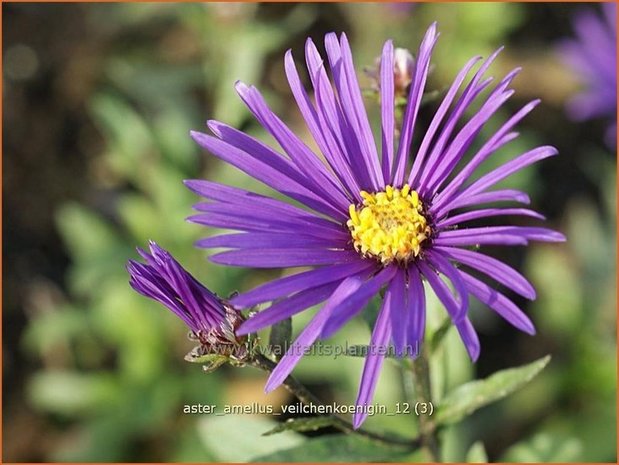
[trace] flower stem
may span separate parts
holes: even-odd
[[[425,413],[419,413],[419,431],[421,446],[427,450],[433,462],[440,462],[440,450],[434,422],[431,420],[427,406],[432,403],[430,372],[427,350],[423,347],[418,358],[412,362],[411,371],[413,379],[415,394],[416,398],[414,402],[418,402],[426,406]]]
[[[336,415],[328,415],[333,421],[334,427],[346,433],[355,433],[370,439],[393,445],[404,446],[412,450],[421,446],[421,438],[417,437],[410,439],[392,436],[387,436],[377,433],[361,429],[354,429],[352,424]],[[306,405],[322,405],[322,402],[301,383],[295,378],[290,375],[284,380],[283,385],[300,401]],[[269,373],[276,367],[276,363],[269,359],[261,353],[256,353],[250,363],[251,365]]]

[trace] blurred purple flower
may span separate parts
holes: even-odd
[[[559,48],[561,56],[569,67],[583,80],[584,90],[569,101],[567,105],[567,113],[574,121],[581,121],[599,117],[607,118],[611,121],[606,132],[605,138],[606,144],[612,148],[616,147],[617,112],[616,41],[617,34],[616,9],[616,3],[601,3],[603,15],[599,15],[592,9],[582,9],[573,19],[573,25],[576,35],[576,39],[569,39],[560,44]]]
[[[384,299],[373,330],[369,353],[365,362],[357,404],[364,405],[371,401],[386,350],[391,342],[400,356],[423,341],[425,326],[425,303],[423,277],[443,303],[473,360],[477,360],[480,350],[478,337],[467,315],[470,294],[488,306],[517,328],[533,335],[533,323],[511,300],[464,269],[471,268],[530,300],[535,298],[535,290],[523,276],[504,263],[469,248],[484,245],[525,245],[531,240],[556,242],[565,240],[561,234],[544,228],[517,226],[465,227],[466,223],[480,218],[515,215],[544,219],[540,214],[525,208],[479,207],[484,204],[509,201],[529,204],[526,193],[510,189],[490,189],[500,181],[535,162],[557,154],[553,147],[543,146],[529,151],[471,182],[471,173],[497,150],[518,136],[513,127],[539,103],[533,100],[508,119],[489,139],[485,140],[459,172],[455,171],[486,123],[515,91],[507,89],[519,70],[510,71],[485,97],[480,96],[492,81],[482,77],[500,50],[483,62],[457,99],[457,92],[481,57],[472,58],[463,68],[444,97],[429,126],[415,127],[437,33],[435,23],[429,28],[419,49],[399,140],[395,147],[394,90],[394,50],[391,40],[384,44],[380,67],[382,158],[378,152],[364,105],[346,35],[327,34],[325,44],[333,85],[329,80],[326,67],[311,38],[306,41],[306,61],[314,94],[313,103],[301,82],[290,50],[285,55],[285,70],[293,94],[308,127],[326,162],[326,166],[269,108],[257,89],[238,82],[235,89],[253,114],[282,147],[285,156],[256,139],[219,121],[207,122],[214,136],[192,131],[194,140],[208,151],[307,208],[237,188],[200,180],[185,181],[190,189],[211,201],[194,206],[200,213],[188,219],[202,225],[236,230],[241,232],[206,238],[196,244],[204,248],[232,248],[209,257],[215,263],[256,268],[311,267],[315,269],[278,279],[231,299],[233,305],[244,308],[270,301],[272,306],[250,318],[239,329],[239,334],[251,333],[326,301],[270,375],[266,388],[268,392],[280,385],[307,349],[319,338],[329,338],[385,287]],[[479,110],[467,119],[464,114],[480,99]],[[421,141],[410,158],[414,130]],[[354,427],[361,425],[366,415],[355,414]],[[453,284],[454,294],[441,275]]]
[[[139,253],[147,263],[129,260],[127,267],[130,277],[130,285],[138,293],[155,300],[166,306],[188,326],[194,338],[200,342],[203,352],[230,355],[239,343],[234,331],[244,321],[239,313],[227,305],[200,283],[177,262],[170,253],[150,241],[150,253],[138,248]]]

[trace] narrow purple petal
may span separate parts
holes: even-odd
[[[227,234],[210,237],[199,240],[194,244],[198,247],[205,248],[227,247],[226,248],[279,248],[283,249],[296,248],[345,248],[350,238],[340,239],[335,239],[306,236],[302,234],[298,234],[292,235],[288,233],[241,233],[239,234]]]
[[[409,313],[409,317],[407,331],[408,338],[407,343],[411,348],[423,342],[425,333],[426,317],[426,306],[424,286],[419,272],[416,266],[409,266],[408,273],[408,278],[407,313]]]
[[[208,218],[210,214],[223,216],[241,221],[245,221],[249,224],[266,225],[269,231],[298,231],[303,228],[304,234],[337,239],[349,239],[350,237],[344,226],[333,223],[307,213],[291,214],[267,206],[247,204],[205,203],[194,204],[194,209],[208,214],[198,215],[190,218],[199,220],[206,216]]]
[[[460,195],[464,197],[482,192],[483,191],[516,172],[536,162],[558,154],[557,148],[548,146],[543,146],[529,151],[502,165],[498,168],[483,176],[469,187]]]
[[[448,108],[447,101],[439,118],[436,122],[436,126],[432,128],[432,132],[424,137],[418,156],[420,159],[416,167],[414,164],[409,177],[409,184],[414,182],[417,187],[424,184],[424,180],[428,175],[429,168],[435,164],[439,156],[443,151],[445,146],[457,124],[460,118],[468,107],[475,99],[491,82],[493,78],[489,78],[480,83],[482,77],[501,50],[501,48],[492,54],[480,67],[471,80],[465,89],[452,110],[447,120],[441,129],[440,134],[434,145],[432,150],[426,162],[426,151],[439,124]],[[461,72],[457,79],[463,79],[469,71]],[[460,82],[454,90],[449,103],[450,104],[456,91],[460,86]],[[424,161],[423,171],[421,165]]]
[[[394,139],[395,117],[395,110],[394,105],[395,101],[394,78],[394,50],[392,40],[387,40],[384,45],[380,65],[380,89],[381,111],[382,137],[382,166],[383,178],[388,184],[391,180],[391,172],[393,164],[394,154]]]
[[[528,103],[504,123],[501,127],[478,151],[466,165],[442,191],[438,194],[433,203],[433,211],[438,210],[469,178],[478,166],[497,150],[497,149],[508,141],[514,138],[509,136],[512,128],[522,120],[527,115],[540,103],[539,98]]]
[[[362,120],[364,114],[367,123],[367,118],[360,94],[359,86],[353,69],[351,74],[341,45],[334,33],[330,33],[325,36],[325,46],[340,103],[340,108],[346,120],[348,128],[347,133],[349,140],[353,139],[358,148],[355,154],[358,158],[357,163],[361,163],[364,167],[371,185],[362,187],[377,191],[381,186],[378,176],[382,176],[381,170],[376,171],[373,167],[378,165],[375,143],[368,138],[373,134],[365,131],[364,124]],[[351,159],[351,163],[355,163],[355,159]],[[357,92],[360,96],[357,101]]]
[[[473,220],[481,218],[499,216],[514,215],[527,216],[543,220],[546,218],[539,213],[529,209],[517,208],[493,208],[487,209],[475,210],[455,215],[439,221],[436,223],[438,229],[441,229],[456,225]]]
[[[330,166],[349,194],[353,194],[358,191],[358,187],[343,156],[337,144],[329,132],[325,131],[318,114],[311,102],[302,84],[295,65],[291,50],[288,50],[285,57],[285,69],[289,84],[299,108],[309,129],[317,144]]]
[[[397,270],[396,266],[389,266],[362,284],[357,291],[350,295],[338,308],[329,319],[323,328],[321,338],[327,338],[331,336],[336,332],[349,320],[361,311],[368,303],[380,290],[383,286],[393,278]]]
[[[471,69],[481,58],[478,56],[471,59],[461,70],[455,79],[442,101],[423,137],[420,147],[415,157],[408,181],[408,185],[415,185],[416,178],[425,160],[425,156],[430,144],[446,113],[454,99],[456,94],[462,83]]]
[[[259,91],[253,86],[249,87],[237,81],[236,90],[241,98],[261,124],[267,129],[305,176],[313,181],[315,189],[323,195],[341,207],[347,208],[349,202],[341,188],[331,174],[315,155],[269,108]]]
[[[268,211],[274,216],[279,216],[283,214],[296,218],[311,218],[314,223],[333,229],[341,229],[341,223],[337,223],[277,199],[241,189],[205,180],[185,180],[184,184],[195,193],[208,199],[219,201],[223,203],[242,206],[251,205],[258,207],[263,211]]]
[[[367,160],[371,176],[376,179],[378,188],[384,188],[385,184],[379,164],[379,159],[373,134],[364,105],[360,86],[356,74],[350,47],[346,34],[342,33],[340,37],[340,43],[343,68],[348,84],[348,88],[353,104],[353,109],[360,128],[360,140],[367,156]]]
[[[504,226],[498,226],[494,227],[487,227],[471,228],[456,230],[442,231],[434,242],[436,246],[447,245],[468,245],[485,244],[514,245],[518,244],[525,245],[531,240],[546,242],[561,242],[565,240],[565,236],[558,232],[546,228],[534,227]]]
[[[453,209],[496,202],[511,201],[521,203],[526,205],[530,204],[530,198],[526,193],[518,190],[510,189],[500,189],[500,190],[485,192],[474,195],[464,198],[460,198],[446,203],[439,208],[435,210],[431,207],[430,210],[434,215],[435,217],[440,218]]]
[[[315,210],[328,215],[339,220],[345,220],[347,216],[342,209],[336,208],[314,193],[277,169],[273,168],[270,163],[266,163],[253,157],[246,152],[226,142],[199,132],[192,131],[191,136],[198,144],[219,158],[243,171],[249,175],[278,191],[302,203]]]
[[[328,298],[340,284],[342,280],[336,281],[300,291],[292,296],[274,303],[266,309],[261,311],[242,323],[235,333],[238,335],[245,335],[257,331],[281,321],[322,302]]]
[[[436,30],[436,23],[433,23],[427,31],[420,46],[415,66],[415,71],[411,85],[402,125],[402,131],[396,157],[394,163],[393,183],[396,187],[402,185],[405,171],[413,136],[415,125],[425,86],[429,68],[432,51],[438,37]]]
[[[358,394],[355,404],[358,406],[366,406],[372,401],[389,341],[390,323],[390,314],[394,309],[392,300],[386,298],[384,301],[378,316],[372,333],[369,351],[365,361]],[[368,414],[365,409],[360,412],[355,412],[353,416],[353,426],[355,429],[359,428],[366,418]]]
[[[198,224],[207,226],[251,232],[276,232],[292,234],[297,234],[299,228],[304,228],[304,234],[322,238],[346,239],[345,233],[341,231],[326,229],[317,225],[309,224],[303,221],[286,221],[274,218],[270,219],[256,217],[246,217],[225,212],[221,214],[213,213],[194,215],[187,218],[187,221]]]
[[[387,288],[384,298],[384,305],[389,307],[389,311],[391,320],[391,332],[396,355],[401,357],[404,353],[406,349],[407,339],[407,329],[410,316],[407,306],[406,299],[407,294],[406,283],[406,271],[399,269]]]
[[[356,188],[356,199],[361,200],[359,193],[362,185],[367,187],[372,186],[368,171],[363,163],[358,163],[355,157],[360,150],[358,142],[353,132],[350,128],[340,107],[337,103],[333,88],[328,78],[323,61],[313,41],[308,37],[305,49],[306,63],[315,93],[316,107],[321,127],[326,137],[330,137],[333,141],[335,150],[344,161],[344,165],[349,168],[352,176],[351,182]]]
[[[365,260],[358,260],[358,261],[314,269],[268,282],[249,291],[238,295],[231,299],[231,304],[238,307],[246,308],[260,303],[269,301],[306,289],[343,279],[349,276],[371,268],[375,266],[373,262]]]
[[[434,194],[439,186],[443,183],[488,121],[509,98],[513,95],[514,91],[510,90],[499,94],[495,97],[491,96],[478,112],[468,122],[458,133],[452,141],[446,151],[442,153],[437,163],[427,170],[428,176],[425,180],[420,180],[421,192]]]
[[[457,329],[468,353],[470,358],[474,363],[479,358],[480,352],[480,344],[479,339],[475,330],[472,324],[468,318],[464,318],[461,322],[455,323]]]
[[[341,283],[306,327],[305,327],[273,371],[270,376],[265,387],[265,392],[269,392],[280,386],[296,365],[307,348],[312,345],[320,335],[325,324],[334,311],[354,292],[358,289],[362,281],[358,276],[347,278]]]
[[[420,271],[426,279],[445,308],[453,321],[456,323],[463,321],[467,314],[461,314],[462,302],[458,302],[447,285],[439,276],[437,272],[428,266],[424,261],[420,261],[417,265]],[[465,292],[465,300],[467,295]]]
[[[534,287],[518,272],[509,266],[502,262],[486,255],[470,250],[454,248],[436,247],[449,257],[463,264],[480,271],[496,281],[502,284],[528,299],[534,300],[536,296]]]
[[[439,272],[448,278],[451,282],[454,288],[459,306],[455,318],[457,322],[466,315],[469,307],[468,302],[468,293],[459,271],[449,261],[442,252],[440,252],[436,249],[426,252],[428,262]]]
[[[495,311],[507,321],[515,327],[528,334],[535,335],[535,329],[533,324],[526,314],[521,310],[510,300],[496,290],[465,272],[461,273],[470,293],[483,303]]]
[[[225,265],[260,268],[268,268],[291,267],[323,265],[352,262],[359,260],[359,255],[355,251],[347,250],[333,250],[305,249],[301,248],[295,249],[287,249],[284,254],[280,248],[273,249],[248,249],[227,251],[212,255],[208,258],[214,263]]]

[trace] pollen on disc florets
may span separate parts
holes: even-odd
[[[385,191],[372,194],[364,191],[360,193],[363,199],[362,205],[350,205],[349,210],[350,218],[347,222],[353,241],[355,249],[364,256],[370,256],[386,264],[395,261],[406,262],[418,256],[422,250],[421,244],[428,239],[431,233],[431,229],[424,213],[424,207],[417,192],[411,189],[407,184],[400,189],[395,189],[391,186],[386,186]]]

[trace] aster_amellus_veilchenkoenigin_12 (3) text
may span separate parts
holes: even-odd
[[[492,79],[483,77],[500,50],[485,60],[476,56],[466,63],[445,93],[427,127],[419,125],[419,110],[437,37],[437,25],[429,26],[417,53],[400,129],[394,114],[394,49],[392,41],[385,42],[378,66],[382,138],[378,150],[364,105],[347,36],[330,33],[325,36],[326,61],[321,57],[312,39],[306,41],[305,60],[313,92],[313,99],[302,83],[290,50],[285,54],[285,71],[293,96],[322,156],[313,152],[269,107],[257,88],[237,82],[237,93],[261,125],[272,135],[281,147],[281,152],[220,121],[207,122],[212,135],[193,131],[192,138],[207,151],[291,199],[295,204],[211,181],[187,180],[186,186],[209,201],[194,205],[198,213],[188,220],[206,226],[238,231],[199,240],[198,247],[231,249],[209,256],[217,264],[257,268],[312,267],[308,270],[272,281],[230,299],[231,304],[240,309],[271,302],[270,306],[241,324],[236,334],[248,334],[274,324],[318,304],[325,302],[292,344],[267,381],[266,390],[271,391],[283,382],[305,351],[319,338],[328,338],[362,310],[374,296],[384,292],[362,374],[356,405],[367,405],[372,399],[386,351],[373,349],[391,346],[399,356],[423,342],[426,316],[424,286],[432,289],[450,316],[472,360],[478,359],[480,342],[468,316],[469,296],[475,297],[521,331],[534,334],[533,323],[508,297],[472,274],[482,274],[527,299],[535,299],[534,288],[519,272],[498,260],[474,249],[487,245],[525,246],[529,241],[564,241],[563,234],[541,227],[512,225],[467,227],[470,221],[484,218],[518,216],[544,219],[539,213],[521,206],[500,206],[504,202],[529,205],[529,197],[522,191],[494,187],[502,180],[533,163],[558,154],[552,146],[535,147],[472,181],[476,168],[518,135],[513,129],[540,101],[531,101],[508,118],[498,130],[473,150],[473,144],[483,127],[515,92],[508,87],[520,69],[513,70],[491,88]],[[365,420],[362,409],[353,419],[356,428]],[[473,105],[480,105],[472,116],[465,116]]]

